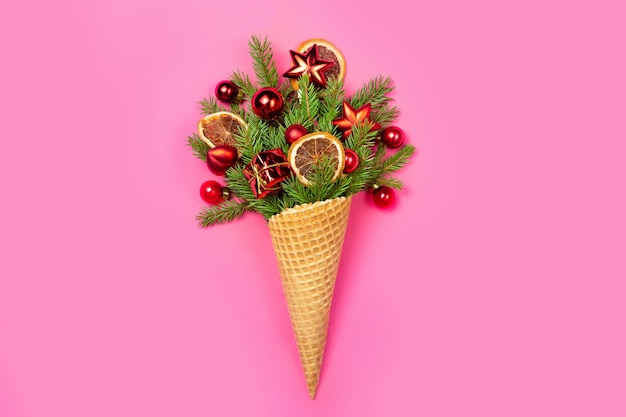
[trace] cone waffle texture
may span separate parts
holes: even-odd
[[[350,210],[351,197],[341,197],[334,199],[297,206],[272,217],[269,221],[269,228],[279,268],[283,287],[310,397],[315,398],[327,335],[330,310],[341,253]]]

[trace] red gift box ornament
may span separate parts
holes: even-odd
[[[281,190],[280,183],[288,177],[291,172],[286,157],[281,149],[275,149],[257,153],[248,165],[244,167],[243,172],[249,183],[255,197],[260,199],[266,196],[277,192]]]

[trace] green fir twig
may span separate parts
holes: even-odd
[[[216,98],[211,96],[211,97],[203,99],[199,102],[201,114],[208,115],[224,110],[222,107],[216,99]]]
[[[373,109],[376,110],[387,104],[392,99],[387,95],[394,90],[393,83],[390,77],[378,76],[367,83],[352,96],[349,103],[355,108],[359,108],[369,103],[371,104]]]
[[[313,183],[309,186],[304,185],[294,177],[287,180],[283,183],[283,191],[298,204],[303,204],[312,203],[345,195],[346,190],[349,188],[353,177],[345,176],[333,181],[333,177],[335,173],[336,162],[329,158],[322,158],[317,165],[313,168],[313,172],[309,179]]]
[[[235,70],[230,76],[230,80],[240,88],[244,95],[243,99],[250,99],[254,94],[259,87],[253,83],[248,75],[244,73],[239,70]]]
[[[404,184],[402,181],[394,177],[390,176],[380,176],[376,181],[376,185],[381,186],[386,186],[397,189],[399,190],[403,188]]]
[[[187,137],[187,145],[192,148],[193,155],[205,162],[206,162],[206,154],[209,149],[209,145],[202,140],[197,133],[193,133],[193,134]]]
[[[409,159],[413,155],[416,150],[414,146],[410,145],[406,145],[400,148],[399,148],[397,152],[385,160],[382,161],[382,169],[384,173],[393,172],[401,169]]]
[[[249,209],[249,205],[246,203],[229,200],[230,201],[225,201],[218,205],[205,207],[197,214],[196,218],[200,227],[208,227],[217,224],[226,223],[234,220],[242,216]]]
[[[262,87],[277,87],[279,82],[279,76],[276,63],[273,56],[273,52],[271,44],[266,37],[262,39],[254,34],[249,42],[249,52],[253,62],[253,66],[257,81]]]

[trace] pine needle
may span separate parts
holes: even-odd
[[[209,149],[209,145],[202,140],[197,133],[195,133],[187,137],[187,145],[191,147],[193,152],[193,155],[205,162],[206,162],[206,156]]]
[[[382,168],[384,173],[396,171],[402,168],[408,160],[414,153],[416,149],[411,145],[407,145],[398,149],[398,151],[387,159],[382,162]]]
[[[376,110],[382,107],[392,99],[386,96],[394,90],[393,83],[390,77],[379,76],[371,80],[354,94],[350,100],[351,107],[359,108],[369,103],[371,104],[373,109]]]
[[[244,95],[244,99],[250,99],[254,94],[258,88],[250,79],[248,75],[237,70],[231,74],[230,79],[233,83],[237,85],[243,91]]]
[[[234,201],[225,201],[220,204],[215,206],[208,206],[203,208],[196,217],[198,221],[199,226],[204,227],[208,227],[217,224],[226,223],[234,220],[240,217],[249,209],[248,204]]]
[[[207,99],[203,99],[199,102],[201,114],[208,115],[224,110],[223,109],[214,96]]]
[[[262,87],[278,87],[279,76],[276,63],[273,56],[273,52],[271,44],[266,37],[262,39],[254,34],[249,42],[249,52],[253,62],[253,66],[257,81]]]

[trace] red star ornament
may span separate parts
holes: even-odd
[[[292,50],[290,50],[293,65],[283,76],[290,78],[297,79],[305,74],[309,74],[312,81],[316,84],[322,87],[326,87],[326,79],[324,73],[335,64],[331,61],[319,58],[317,45],[315,43],[308,51],[303,54]]]
[[[341,118],[335,119],[332,123],[337,126],[342,132],[343,139],[347,138],[350,135],[352,127],[358,123],[362,123],[369,119],[371,111],[371,104],[369,103],[356,110],[348,103],[344,101],[343,104],[343,110],[344,116]],[[377,130],[381,128],[380,124],[376,123],[375,122],[370,131]]]

